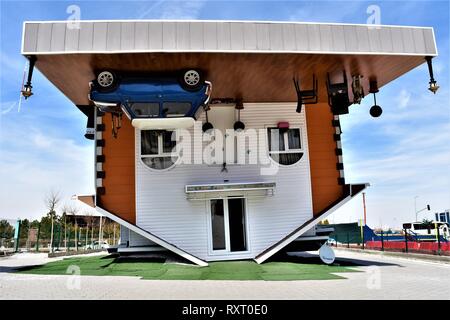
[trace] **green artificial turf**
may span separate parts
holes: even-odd
[[[287,261],[277,261],[258,264],[253,261],[210,262],[208,267],[201,267],[194,265],[190,265],[174,263],[164,263],[163,260],[120,258],[113,256],[96,256],[94,257],[86,257],[66,258],[62,260],[48,263],[44,265],[22,268],[17,272],[33,274],[48,274],[55,275],[71,274],[67,272],[69,266],[78,266],[82,275],[93,275],[100,276],[105,275],[136,276],[150,280],[313,280],[341,279],[343,278],[332,273],[349,272],[356,272],[356,270],[337,265],[330,266],[318,263],[302,263]]]

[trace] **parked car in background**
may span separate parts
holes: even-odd
[[[85,246],[86,251],[87,250],[100,249],[108,249],[109,247],[109,245],[107,241],[101,241],[99,244],[99,241],[94,241],[94,242]]]
[[[190,69],[180,72],[175,75],[169,74],[155,75],[121,75],[109,70],[100,71],[92,82],[89,97],[102,111],[109,112],[125,112],[130,119],[161,119],[187,117],[196,118],[197,112],[209,103],[212,86],[210,82],[204,81],[201,71],[194,69]]]

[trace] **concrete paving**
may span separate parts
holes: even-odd
[[[14,267],[34,264],[39,264],[61,258],[49,259],[42,255],[30,254],[16,255],[12,257],[0,258],[0,299],[220,299],[224,300],[233,299],[383,299],[450,299],[450,268],[449,264],[359,253],[337,250],[336,255],[339,259],[356,262],[360,265],[356,269],[363,272],[338,274],[346,278],[341,280],[287,281],[182,281],[142,280],[136,277],[111,276],[41,275],[18,274],[10,272]]]

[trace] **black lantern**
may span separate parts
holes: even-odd
[[[236,102],[235,109],[238,110],[238,122],[237,120],[234,124],[234,130],[236,131],[240,131],[245,129],[245,125],[244,123],[240,121],[240,111],[245,108],[244,107],[243,104],[242,99],[237,99]]]
[[[382,112],[382,108],[376,103],[376,93],[380,92],[379,91],[376,80],[371,80],[370,83],[370,87],[369,92],[372,93],[373,93],[374,99],[374,104],[370,109],[370,115],[375,118],[381,116]]]
[[[424,59],[426,59],[428,67],[430,78],[429,86],[428,90],[429,90],[434,94],[436,93],[439,88],[439,87],[437,84],[437,83],[434,78],[432,64],[432,57],[428,56]]]
[[[27,79],[27,83],[24,85],[22,90],[21,91],[22,96],[26,99],[33,95],[31,82],[34,68],[35,63],[37,59],[36,56],[30,56],[28,57],[29,61],[29,67]]]
[[[205,132],[209,131],[209,130],[213,129],[213,125],[208,121],[208,112],[210,109],[209,105],[205,110],[206,121],[202,126],[202,131]]]

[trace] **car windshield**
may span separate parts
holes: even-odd
[[[137,103],[130,103],[129,106],[131,111],[135,116],[136,117],[158,117],[159,115],[159,103],[143,102],[145,103],[139,102],[135,102]]]
[[[188,113],[191,108],[191,103],[187,102],[164,102],[163,105],[163,114],[167,116],[168,117],[172,117],[183,116]]]

